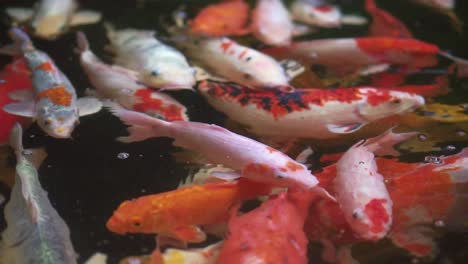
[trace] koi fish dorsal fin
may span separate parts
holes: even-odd
[[[8,7],[10,8],[6,8],[5,11],[9,17],[10,16],[16,23],[23,23],[31,19],[34,13],[34,10],[30,8],[24,8],[12,7]]]

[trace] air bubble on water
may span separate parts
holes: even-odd
[[[456,131],[456,135],[459,136],[465,136],[466,134],[467,133],[463,130],[460,129]]]
[[[446,147],[445,145],[445,150],[448,151],[452,151],[456,150],[456,147],[452,145],[447,145]]]
[[[130,154],[125,152],[122,152],[118,154],[117,157],[118,159],[123,160],[129,158]]]
[[[427,140],[428,136],[424,134],[418,134],[418,136],[417,136],[420,141],[422,141]]]
[[[141,189],[141,193],[146,193],[146,189]]]
[[[441,164],[442,162],[442,161],[439,157],[435,156],[427,156],[424,158],[424,162],[428,163],[437,164]]]
[[[416,264],[420,263],[420,259],[418,258],[412,258],[411,261],[412,264]]]
[[[388,184],[392,181],[389,179],[384,179],[384,183],[387,184]]]
[[[434,225],[435,227],[439,227],[440,228],[445,226],[445,222],[442,220],[436,220],[435,222],[434,220]]]
[[[139,154],[139,155],[137,156],[141,158],[145,156],[143,154]]]
[[[32,134],[28,136],[31,138],[33,138],[37,135]]]

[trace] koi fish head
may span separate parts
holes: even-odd
[[[146,210],[148,199],[147,197],[143,197],[133,200],[129,200],[122,203],[113,214],[109,220],[107,221],[106,226],[110,231],[118,234],[135,233],[149,233],[152,231],[155,218],[155,214],[153,214],[149,217]]]
[[[272,58],[268,56],[255,56],[255,54],[250,55],[252,56],[247,56],[240,67],[241,76],[238,77],[238,80],[243,80],[239,83],[252,87],[271,87],[288,86],[288,80],[286,75],[283,69],[277,61]]]
[[[424,105],[425,102],[423,97],[418,95],[404,92],[385,90],[380,90],[368,88],[359,89],[366,97],[366,101],[361,104],[358,108],[358,114],[366,120],[368,121],[372,121],[397,114],[401,114],[415,109]]]
[[[259,163],[255,163],[247,165],[243,170],[242,175],[250,179],[255,181],[264,182],[270,184],[274,186],[283,187],[291,187],[295,188],[299,187],[304,189],[308,189],[313,187],[317,185],[318,183],[317,179],[310,173],[305,166],[296,162],[291,161],[286,164],[282,167],[267,164]]]
[[[358,234],[361,237],[367,240],[378,240],[382,238],[386,235],[390,228],[392,221],[391,212],[392,202],[388,199],[379,199],[375,198],[366,203],[362,208],[358,208],[353,211],[352,216],[352,222],[349,223],[354,232]]]
[[[143,82],[153,87],[157,87],[163,89],[191,89],[195,84],[195,70],[189,66],[186,61],[181,61],[175,58],[164,61],[164,66],[156,64],[147,71],[143,76]],[[168,63],[171,61],[173,63]]]
[[[75,127],[79,123],[78,119],[78,115],[76,110],[70,109],[62,109],[64,110],[57,111],[52,114],[47,112],[43,113],[39,113],[38,121],[38,125],[49,135],[56,138],[69,138]]]

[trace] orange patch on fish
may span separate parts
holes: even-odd
[[[36,70],[41,70],[47,72],[54,72],[55,70],[55,69],[54,65],[50,62],[45,62],[36,67]]]
[[[38,99],[47,98],[54,104],[59,105],[66,106],[70,106],[72,101],[72,94],[66,90],[64,86],[60,85],[53,88],[48,89],[41,92],[37,95]]]
[[[365,207],[364,212],[369,218],[371,222],[371,226],[370,231],[373,233],[380,233],[385,231],[385,225],[390,221],[390,217],[387,212],[383,204],[387,202],[387,200],[385,199],[372,199]]]
[[[286,165],[287,168],[292,171],[301,170],[304,168],[300,165],[294,162],[290,161],[288,161]]]
[[[220,47],[223,51],[224,52],[226,53],[230,47],[234,44],[234,42],[229,40],[226,40],[221,43]]]

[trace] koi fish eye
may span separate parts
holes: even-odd
[[[361,210],[358,209],[354,211],[352,215],[352,218],[355,220],[357,220],[361,218],[362,217],[362,213]]]
[[[245,61],[248,62],[253,59],[252,58],[252,56],[251,58],[250,56],[246,58]]]
[[[159,76],[161,73],[161,71],[157,69],[155,70],[153,70],[149,73],[154,76]]]

